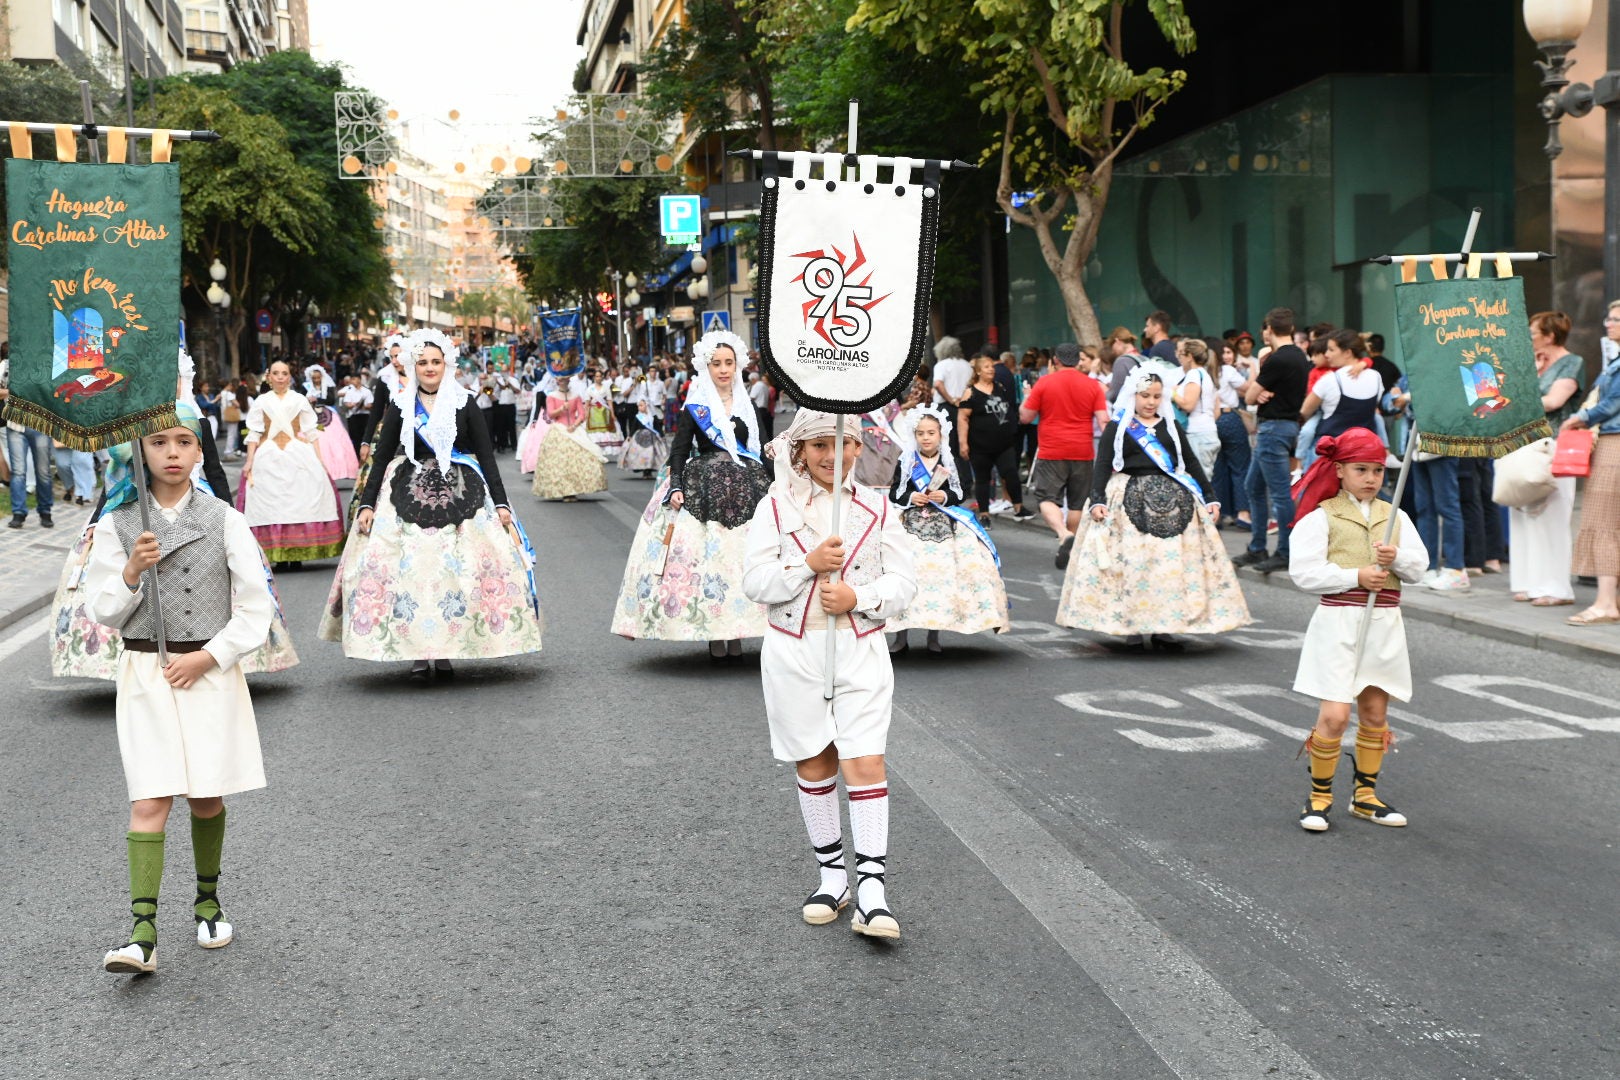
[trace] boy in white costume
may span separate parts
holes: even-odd
[[[265,642],[274,608],[258,546],[242,514],[218,499],[197,494],[189,478],[201,458],[198,416],[188,402],[177,403],[182,424],[142,439],[152,496],[151,531],[142,531],[136,502],[108,507],[93,538],[86,583],[93,619],[120,630],[124,638],[117,678],[116,725],[131,806],[128,843],[133,930],[128,944],[107,953],[102,966],[114,974],[155,972],[156,910],[163,865],[165,825],[176,794],[188,798],[198,886],[194,909],[198,945],[210,950],[229,944],[234,931],[222,918],[217,891],[226,817],[223,796],[266,786],[253,706],[238,660]],[[160,581],[169,662],[160,663],[148,571],[155,566]]]
[[[1322,597],[1307,629],[1293,689],[1321,701],[1317,722],[1304,747],[1310,754],[1311,793],[1299,821],[1306,831],[1326,832],[1332,801],[1332,784],[1353,702],[1358,722],[1354,754],[1354,791],[1347,810],[1354,816],[1385,826],[1405,826],[1408,819],[1376,795],[1381,762],[1393,738],[1386,723],[1389,698],[1408,702],[1412,692],[1410,663],[1400,605],[1400,582],[1417,583],[1428,567],[1428,553],[1408,515],[1376,497],[1382,485],[1386,452],[1381,440],[1365,428],[1352,428],[1337,436],[1321,437],[1316,446],[1317,458],[1293,491],[1298,507],[1290,543],[1290,576],[1297,586]],[[1354,652],[1369,594],[1377,598],[1359,665]],[[1390,515],[1397,517],[1393,545],[1382,542]]]
[[[867,936],[897,940],[900,928],[884,896],[889,807],[884,756],[891,712],[893,673],[883,631],[886,620],[903,614],[915,592],[910,538],[883,494],[854,484],[853,465],[861,450],[858,423],[848,423],[842,446],[837,445],[835,416],[801,408],[787,432],[772,442],[778,475],[749,524],[743,586],[748,597],[767,606],[769,624],[761,654],[762,681],[774,757],[796,763],[801,811],[820,867],[820,884],[803,906],[804,921],[816,925],[833,922],[850,899],[836,791],[837,774],[841,765],[849,799],[857,878],[853,930]],[[828,623],[837,637],[833,700],[823,699]],[[835,454],[844,458],[839,535],[831,535]]]

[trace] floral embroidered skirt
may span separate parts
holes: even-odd
[[[92,532],[86,530],[70,554],[60,576],[53,607],[51,662],[53,676],[116,680],[118,672],[118,659],[122,651],[121,634],[118,630],[96,622],[89,616],[87,608],[89,598],[84,591],[84,572],[88,563]],[[266,642],[256,650],[243,656],[237,665],[246,674],[278,672],[292,667],[299,663],[269,568],[265,562],[266,583],[276,604]]]
[[[1087,521],[1074,546],[1055,618],[1058,625],[1113,635],[1152,634],[1216,634],[1247,625],[1252,621],[1228,554],[1207,514],[1186,495],[1185,504],[1165,484],[1186,491],[1166,476],[1134,477],[1116,473],[1105,488],[1109,517],[1102,523]]]
[[[641,518],[632,544],[610,631],[630,639],[702,641],[764,636],[768,629],[764,607],[748,599],[741,588],[747,541],[747,521],[730,529],[717,520],[702,521],[686,508],[674,513],[663,503],[669,484],[662,476]],[[663,557],[666,532],[670,536],[667,561]]]
[[[541,443],[531,493],[542,499],[555,499],[608,490],[603,461],[560,425],[552,424]]]
[[[431,459],[416,467],[398,457],[388,467],[370,535],[352,534],[330,591],[319,630],[321,640],[341,641],[347,657],[378,661],[494,658],[540,651],[542,622],[527,560],[513,536],[503,528],[486,494],[473,509],[463,504],[483,491],[482,480],[468,465],[452,465],[451,476],[441,477]]]
[[[657,470],[665,465],[669,451],[667,440],[654,430],[643,427],[626,437],[618,458],[618,467],[628,472]]]
[[[989,549],[968,528],[953,522],[940,511],[919,508],[905,511],[904,518],[913,540],[912,547],[917,587],[916,595],[901,618],[888,620],[887,630],[919,629],[943,630],[969,634],[990,630],[1000,633],[1010,626],[1009,604],[1002,576]],[[945,530],[912,524],[919,514],[945,522]]]

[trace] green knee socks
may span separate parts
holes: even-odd
[[[155,918],[164,860],[164,832],[153,833],[130,831],[127,836],[131,907],[134,924],[130,939],[131,943],[140,944],[146,957],[150,958],[156,939]]]
[[[211,922],[220,918],[221,910],[216,894],[221,865],[226,822],[226,812],[223,807],[218,815],[206,819],[191,815],[191,832],[198,885],[193,912],[198,921]]]

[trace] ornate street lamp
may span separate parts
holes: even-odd
[[[1603,254],[1606,298],[1620,297],[1620,167],[1620,70],[1620,0],[1610,0],[1608,10],[1607,71],[1589,85],[1570,83],[1568,55],[1589,23],[1593,0],[1524,0],[1523,11],[1526,27],[1547,60],[1537,62],[1546,92],[1538,107],[1550,130],[1545,152],[1553,160],[1562,152],[1558,126],[1563,116],[1582,117],[1598,105],[1605,109],[1604,203],[1605,215]]]
[[[214,312],[218,352],[218,370],[223,373],[227,368],[227,358],[228,354],[225,323],[225,316],[231,302],[231,297],[221,284],[227,276],[227,270],[217,257],[208,269],[211,283],[205,293],[207,300]],[[233,378],[240,374],[232,364],[229,369]]]

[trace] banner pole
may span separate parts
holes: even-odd
[[[1421,437],[1419,430],[1414,420],[1408,439],[1404,458],[1394,493],[1394,504],[1386,525],[1383,544],[1391,544],[1399,517],[1400,505]],[[1359,628],[1352,670],[1352,687],[1359,670],[1376,604],[1376,590],[1370,590]],[[1453,279],[1461,279],[1466,271],[1467,258],[1471,254],[1482,212],[1481,208],[1475,207],[1472,211],[1453,275]]]
[[[839,413],[836,420],[835,437],[834,478],[830,531],[830,537],[839,535],[843,484],[844,441],[846,425],[846,414]],[[828,616],[826,627],[826,647],[823,694],[825,700],[832,701],[834,694],[836,651],[836,616]],[[859,99],[849,100],[847,154],[852,155],[857,152]],[[829,582],[839,581],[842,577],[837,570],[828,575]]]

